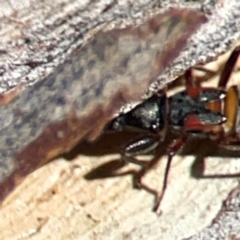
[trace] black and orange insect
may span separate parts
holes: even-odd
[[[189,138],[196,137],[211,139],[221,146],[229,148],[233,150],[240,149],[240,135],[237,130],[239,125],[239,90],[237,86],[233,86],[227,89],[226,86],[240,53],[240,47],[237,47],[232,53],[227,62],[223,70],[217,88],[202,87],[192,78],[192,68],[185,73],[186,89],[168,98],[165,91],[161,91],[139,105],[127,113],[118,116],[109,125],[109,130],[120,131],[128,129],[143,133],[138,137],[130,141],[121,151],[122,159],[128,162],[134,163],[142,166],[140,172],[135,177],[135,185],[157,195],[155,191],[142,184],[141,179],[151,162],[146,165],[141,161],[136,158],[137,155],[150,152],[155,149],[165,139],[167,130],[178,136],[170,145],[167,149],[167,153],[168,159],[164,177],[162,192],[160,197],[156,197],[156,203],[153,210],[158,209],[165,192],[171,163],[174,156],[183,146]]]

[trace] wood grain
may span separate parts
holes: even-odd
[[[80,149],[43,167],[28,177],[24,182],[5,202],[0,213],[0,239],[149,239],[149,235],[153,239],[180,239],[191,236],[205,226],[209,225],[221,207],[222,200],[226,198],[230,190],[237,185],[237,180],[233,178],[225,179],[198,180],[189,177],[189,170],[194,161],[194,156],[208,151],[217,156],[207,161],[207,170],[216,173],[222,172],[226,173],[233,172],[238,168],[238,161],[230,159],[228,154],[220,153],[214,154],[214,146],[208,144],[188,146],[195,155],[186,157],[181,156],[176,158],[172,169],[167,196],[163,203],[163,214],[160,218],[150,211],[152,206],[153,197],[142,191],[136,191],[131,188],[131,176],[126,176],[88,181],[82,177],[100,165],[106,163],[105,172],[111,171],[111,165],[108,161],[119,160],[118,150],[122,142],[126,141],[129,136],[106,136],[94,145],[80,145]],[[8,29],[4,29],[8,39],[26,39],[30,38],[33,48],[29,48],[29,44],[11,45],[7,40],[3,42],[1,52],[11,48],[12,55],[4,54],[1,66],[7,69],[2,76],[1,81],[1,86],[4,91],[19,83],[19,80],[30,77],[31,83],[44,78],[49,72],[45,59],[51,59],[49,67],[53,69],[71,55],[77,47],[82,45],[84,41],[80,36],[80,41],[69,42],[70,37],[60,38],[53,36],[52,40],[56,39],[55,44],[61,49],[60,54],[53,54],[56,49],[50,54],[44,49],[48,44],[38,45],[32,41],[33,32],[26,34],[27,26],[34,27],[28,17],[29,6],[34,6],[35,1],[30,1],[23,5],[11,6],[4,14],[3,20]],[[160,84],[173,79],[190,66],[200,61],[205,61],[226,50],[236,38],[239,12],[235,1],[225,1],[226,5],[219,4],[219,12],[217,7],[212,10],[213,14],[209,21],[213,27],[202,28],[189,42],[190,49],[183,52],[170,69],[159,78],[159,82],[150,88],[150,92]],[[115,12],[113,7],[104,1],[100,1],[101,10],[90,15],[89,25],[79,25],[86,31],[78,35],[88,35],[87,39],[90,39],[94,31],[89,34],[88,29],[102,28],[105,22],[117,18],[114,14],[109,18],[100,19],[105,9]],[[44,13],[63,13],[59,18],[55,18],[53,26],[61,30],[61,24],[57,24],[60,18],[64,19],[70,13],[77,13],[73,9],[78,6],[79,2],[64,5],[64,1],[58,1],[56,9],[54,4],[44,5]],[[160,189],[162,175],[165,163],[163,158],[153,172],[145,177],[148,183]],[[216,25],[222,30],[220,39],[214,30]],[[23,22],[19,21],[19,11],[24,17],[20,20],[29,19]],[[35,16],[42,16],[36,7]],[[23,31],[13,31],[15,25]],[[39,60],[32,56],[45,56]],[[129,165],[125,170],[130,170],[134,166]],[[20,70],[20,75],[14,73],[16,69]],[[40,27],[34,34],[45,29]],[[203,32],[207,40],[202,41]],[[65,49],[64,44],[73,46]],[[129,5],[122,12],[128,12]],[[11,1],[6,1],[7,6],[11,5]],[[21,48],[25,54],[20,54]],[[65,162],[70,158],[72,162]],[[41,70],[35,71],[38,66]],[[140,18],[146,19],[142,14]],[[214,42],[220,47],[215,47]],[[222,12],[226,15],[222,18]],[[40,53],[36,55],[36,49]],[[16,143],[21,145],[22,141]],[[12,14],[17,14],[14,18]],[[35,52],[30,50],[35,48]],[[52,59],[57,59],[56,63]]]
[[[100,135],[106,125],[119,111],[124,104],[139,101],[144,94],[146,90],[180,53],[181,49],[185,47],[189,36],[202,24],[207,20],[203,13],[193,10],[179,10],[174,8],[155,16],[142,25],[129,27],[118,30],[114,29],[107,32],[99,32],[85,45],[74,51],[66,61],[55,69],[55,72],[26,89],[11,102],[0,108],[0,162],[1,166],[0,171],[0,201],[4,200],[5,196],[28,174],[53,158],[73,148],[79,141],[84,139],[93,140]]]

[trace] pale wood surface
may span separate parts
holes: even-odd
[[[118,149],[130,136],[122,134],[116,134],[109,136],[105,136],[93,145],[82,145],[69,156],[55,160],[30,175],[24,182],[7,200],[1,208],[0,215],[0,239],[9,240],[29,239],[33,240],[38,239],[63,240],[74,239],[182,239],[197,233],[210,224],[221,209],[223,200],[226,199],[231,190],[239,184],[237,178],[218,179],[196,179],[190,176],[190,170],[195,158],[204,152],[214,153],[214,146],[209,143],[199,142],[187,145],[187,156],[176,156],[172,165],[167,192],[162,205],[163,214],[159,217],[150,210],[153,205],[153,197],[146,192],[132,189],[130,175],[91,181],[86,180],[82,177],[98,166],[113,160],[119,160]],[[206,158],[206,172],[219,174],[240,173],[240,159],[236,157],[232,158],[222,151],[214,156]],[[164,156],[155,169],[143,179],[154,188],[161,189],[161,182],[166,161]],[[214,63],[209,66],[216,70],[223,65]],[[231,83],[236,83],[240,78],[236,74]],[[24,5],[16,5],[12,3],[9,12],[13,9],[12,5],[17,8]],[[136,167],[129,164],[124,170],[132,169]],[[224,62],[228,56],[224,56],[219,62]],[[67,158],[71,158],[72,162],[66,162]],[[24,1],[26,5],[31,2]],[[215,85],[212,81],[209,85]],[[9,0],[6,4],[13,2]]]

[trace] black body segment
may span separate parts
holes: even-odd
[[[163,129],[166,123],[166,119],[168,106],[167,105],[168,103],[167,98],[165,94],[158,94],[160,95],[155,95],[150,98],[134,108],[134,109],[127,113],[123,115],[121,115],[111,122],[111,126],[109,126],[109,129],[117,130],[121,130],[124,128],[134,129],[137,130],[148,131],[153,133],[157,133]]]
[[[198,97],[191,98],[186,90],[178,93],[169,98],[169,108],[170,110],[168,122],[173,127],[184,127],[184,123],[187,116],[193,114],[197,115],[201,119],[203,123],[208,124],[218,124],[222,122],[223,115],[218,112],[214,112],[206,108],[206,104],[213,101],[217,101],[218,99],[222,99],[227,94],[223,90],[217,89],[202,89]]]

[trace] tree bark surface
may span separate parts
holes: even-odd
[[[211,156],[205,159],[205,174],[238,174],[240,170],[239,152],[234,154],[217,149],[211,142],[199,141],[188,143],[182,154],[175,157],[171,169],[166,195],[161,206],[161,217],[152,212],[153,196],[142,190],[132,189],[132,174],[123,174],[138,168],[130,164],[119,170],[119,148],[133,136],[124,132],[119,134],[105,135],[93,144],[82,143],[72,150],[77,141],[65,150],[71,152],[58,158],[30,174],[4,202],[0,210],[0,239],[9,240],[29,239],[33,240],[38,239],[150,239],[240,239],[239,214],[239,191],[237,177],[205,179],[197,179],[190,175],[191,170],[200,173],[200,165],[194,164],[199,162],[204,154]],[[30,89],[32,85],[37,86],[38,82],[50,75],[75,52],[90,41],[99,31],[133,25],[137,26],[169,6],[180,8],[192,7],[200,11],[199,1],[193,1],[190,6],[188,1],[110,1],[103,0],[91,1],[65,1],[61,0],[47,1],[6,1],[2,0],[0,12],[1,19],[0,40],[0,62],[1,68],[0,82],[1,92],[4,93],[2,102],[8,106],[8,98],[22,97],[22,88]],[[205,1],[203,6],[205,13],[209,13],[206,29],[202,28],[190,37],[186,46],[158,78],[158,82],[141,92],[147,94],[171,81],[195,64],[208,61],[228,49],[238,38],[240,28],[239,19],[234,14],[239,14],[240,2],[227,1]],[[163,156],[155,167],[142,180],[150,186],[160,190],[167,158]],[[207,65],[218,74],[228,55],[223,55],[217,62]],[[231,80],[231,84],[238,84],[240,77],[237,68]],[[205,83],[216,87],[216,75],[214,80]],[[115,169],[118,176],[108,177]],[[164,154],[165,144],[159,151]],[[92,176],[93,180],[87,180],[85,176]],[[223,202],[229,196],[224,207]],[[13,90],[13,96],[8,93]],[[19,91],[14,91],[20,86]],[[141,100],[142,95],[137,98]]]

